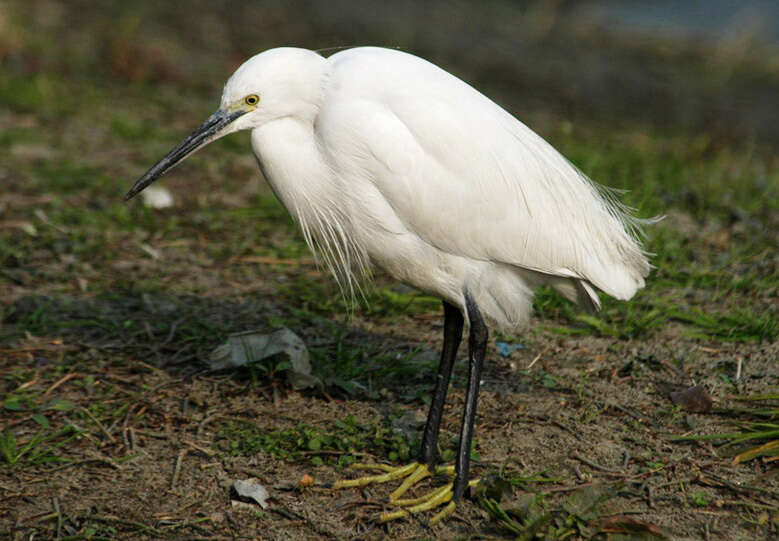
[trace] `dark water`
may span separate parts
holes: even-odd
[[[771,43],[779,43],[779,0],[597,0],[585,0],[573,12],[583,18],[645,32],[650,32],[669,37],[700,37],[716,40],[746,34],[752,34],[756,37]]]

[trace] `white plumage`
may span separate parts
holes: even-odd
[[[650,267],[634,233],[639,222],[590,181],[538,135],[472,87],[434,65],[413,55],[393,50],[365,47],[340,52],[326,59],[308,50],[282,48],[264,52],[247,61],[227,83],[221,103],[224,108],[252,91],[261,95],[262,107],[283,112],[277,115],[246,115],[236,121],[237,129],[252,127],[252,145],[269,184],[303,229],[305,239],[321,256],[349,292],[373,263],[394,277],[463,308],[463,291],[468,289],[486,316],[502,329],[516,329],[528,320],[534,287],[550,284],[567,298],[589,308],[600,307],[596,289],[620,299],[629,299],[643,284]],[[292,94],[300,106],[273,107],[277,101],[288,104]]]
[[[252,147],[267,181],[301,228],[307,244],[323,258],[345,292],[353,295],[374,265],[396,278],[444,299],[444,345],[417,463],[380,475],[336,483],[334,487],[351,487],[406,477],[406,481],[389,498],[409,508],[389,515],[388,520],[420,509],[400,497],[412,482],[432,472],[438,457],[438,437],[446,395],[465,321],[469,321],[469,374],[453,482],[446,495],[437,490],[425,499],[437,504],[452,500],[433,520],[450,513],[469,485],[470,454],[480,378],[488,342],[487,318],[504,330],[515,330],[528,321],[534,288],[548,284],[569,299],[591,310],[599,307],[598,289],[620,299],[632,298],[651,268],[637,238],[642,221],[631,216],[606,190],[597,187],[538,135],[469,85],[428,62],[407,53],[377,48],[355,48],[324,58],[313,51],[283,47],[262,53],[245,62],[226,83],[219,110],[139,179],[125,197],[130,198],[202,146],[229,133],[251,128]]]

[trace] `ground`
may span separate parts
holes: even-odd
[[[383,525],[376,522],[391,487],[332,491],[326,484],[355,474],[348,466],[356,461],[401,464],[414,458],[431,391],[443,331],[439,302],[378,274],[364,301],[351,310],[328,275],[317,267],[294,225],[260,177],[245,136],[214,143],[160,182],[173,194],[175,206],[160,210],[120,199],[135,178],[210,113],[235,62],[248,55],[241,10],[226,18],[205,12],[191,15],[189,33],[163,34],[144,24],[171,15],[150,4],[132,13],[92,10],[73,27],[55,2],[31,1],[0,17],[0,178],[0,299],[4,306],[0,335],[0,537],[14,539],[365,539],[498,539],[544,535],[551,539],[771,539],[779,533],[779,478],[775,453],[733,460],[749,446],[727,444],[730,434],[777,430],[779,179],[775,145],[769,134],[759,141],[690,113],[682,123],[588,116],[587,96],[565,95],[570,111],[557,110],[528,88],[496,77],[495,66],[476,69],[478,54],[460,58],[440,52],[442,62],[471,71],[458,73],[503,101],[595,180],[631,191],[623,197],[641,216],[666,215],[648,229],[645,242],[655,267],[645,288],[630,303],[605,299],[602,313],[588,316],[545,289],[536,299],[533,321],[521,336],[491,335],[476,424],[472,469],[488,487],[460,504],[453,518],[430,527],[425,516]],[[233,332],[284,328],[295,331],[310,348],[313,372],[322,386],[293,391],[277,358],[242,370],[211,372],[204,361]],[[701,64],[714,70],[711,95],[729,95],[729,83],[779,86],[775,69],[751,54],[749,67],[728,53],[710,59],[689,43],[673,55],[654,43],[639,52],[707,87]],[[460,358],[444,416],[441,441],[443,459],[452,460],[464,395],[465,367]],[[232,503],[231,481],[255,477],[270,492],[267,508]],[[714,405],[693,411],[672,401],[669,393],[701,385]],[[565,27],[524,45],[541,49],[565,43]],[[600,35],[593,43],[641,56],[615,36]],[[231,49],[216,49],[208,39],[229,34],[238,36]],[[286,21],[284,8],[264,8],[267,21]],[[189,46],[203,53],[197,68],[186,61]],[[766,404],[743,398],[774,395]],[[282,25],[281,35],[305,30]],[[523,78],[543,77],[524,67]],[[685,436],[710,436],[714,439],[679,440]],[[45,30],[32,33],[31,20]]]

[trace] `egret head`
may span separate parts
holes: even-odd
[[[190,155],[211,142],[236,131],[256,128],[272,121],[287,117],[294,117],[303,121],[315,119],[322,98],[323,84],[327,70],[327,61],[315,52],[296,48],[278,48],[266,51],[251,58],[241,65],[225,84],[219,109],[200,126],[139,178],[125,196],[126,201],[134,196]]]

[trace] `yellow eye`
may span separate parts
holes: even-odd
[[[245,97],[245,103],[248,105],[253,106],[259,103],[259,96],[255,94],[252,94]]]

